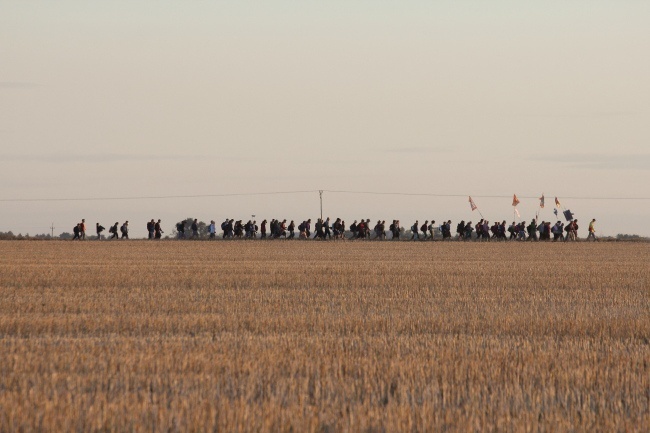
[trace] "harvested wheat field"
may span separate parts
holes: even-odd
[[[147,242],[51,242],[0,241],[0,431],[282,431],[305,432],[560,431],[650,431],[650,245],[641,243],[551,244],[260,241],[256,242]]]

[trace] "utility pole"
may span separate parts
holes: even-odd
[[[51,228],[51,236],[53,239],[54,235],[54,230],[55,228],[52,221],[51,225],[50,230]]]
[[[319,190],[320,200],[320,214],[321,222],[323,219],[323,203],[322,205],[323,190]]]

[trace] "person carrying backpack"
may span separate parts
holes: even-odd
[[[465,232],[465,222],[463,219],[462,221],[458,223],[456,232],[458,240],[463,240]]]
[[[129,232],[128,227],[128,221],[126,221],[121,227],[120,229],[121,233],[121,239],[129,239],[128,232]]]
[[[110,239],[117,239],[118,237],[118,227],[119,223],[117,222],[109,229],[109,233],[113,234],[112,235]]]
[[[178,237],[178,239],[183,239],[185,236],[185,221],[181,221],[176,224],[176,228]]]
[[[192,238],[197,238],[199,237],[198,228],[198,219],[194,219],[191,226],[192,234]]]
[[[412,237],[411,240],[419,240],[419,236],[418,231],[419,227],[419,223],[416,219],[416,221],[411,228],[412,233]]]
[[[74,235],[72,240],[80,240],[80,225],[78,222],[73,229],[73,233]]]
[[[101,233],[106,229],[98,223],[96,223],[96,229],[97,239],[100,240],[101,238]]]

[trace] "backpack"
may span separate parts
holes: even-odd
[[[126,233],[126,226],[122,225],[120,229],[122,233]]]
[[[414,224],[411,228],[412,231],[414,232],[418,232],[418,229],[417,224]]]
[[[100,233],[106,229],[104,227],[100,225],[97,229],[97,232]]]
[[[420,231],[425,232],[427,231],[427,225],[425,224],[423,224],[420,229]]]
[[[77,232],[78,234],[80,230],[78,226],[75,226],[73,229],[73,233],[77,234]]]

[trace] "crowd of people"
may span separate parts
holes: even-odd
[[[273,219],[269,221],[265,219],[258,225],[256,220],[248,220],[245,224],[242,220],[226,219],[220,225],[222,239],[308,239],[322,240],[335,239],[356,239],[391,240],[409,239],[415,241],[432,239],[467,241],[471,240],[488,241],[578,241],[578,220],[574,219],[565,224],[559,220],[555,224],[545,221],[538,222],[534,218],[530,223],[513,221],[509,226],[505,221],[491,223],[483,218],[475,225],[470,221],[461,221],[457,224],[455,236],[451,233],[451,219],[438,225],[435,220],[426,220],[421,225],[417,219],[408,232],[401,225],[399,220],[394,220],[387,226],[385,220],[379,220],[373,225],[369,219],[355,220],[348,228],[345,221],[338,217],[333,221],[329,217],[325,219],[318,218],[312,227],[312,220],[308,219],[297,224],[293,221]],[[201,236],[199,219],[195,219],[188,225],[185,220],[176,224],[176,238],[181,239],[199,239]],[[118,221],[108,229],[109,239],[129,239],[129,222],[126,221],[120,226]],[[146,225],[148,239],[162,239],[161,220],[151,219]],[[74,240],[86,240],[86,227],[85,218],[74,227]],[[217,237],[217,225],[213,219],[207,227],[207,236],[212,239]],[[595,226],[596,221],[594,218],[589,224],[587,240],[597,240]],[[96,223],[96,238],[100,240],[105,229],[100,223]],[[186,236],[187,229],[191,232]]]

